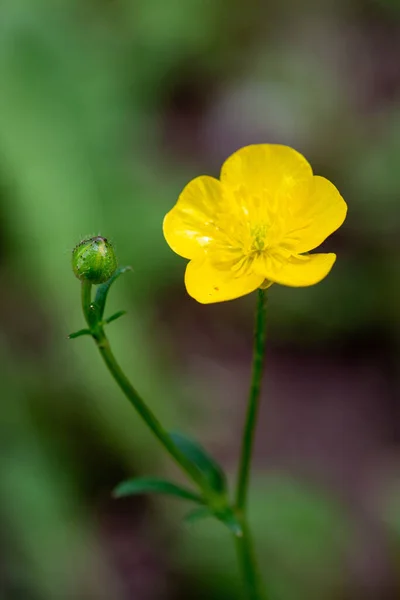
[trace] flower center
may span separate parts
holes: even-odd
[[[251,232],[252,243],[251,250],[251,254],[256,253],[260,253],[264,251],[267,247],[266,241],[267,235],[267,224],[263,223],[254,227]]]

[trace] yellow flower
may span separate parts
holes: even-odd
[[[188,293],[200,303],[209,303],[230,300],[275,283],[296,287],[313,285],[321,281],[330,271],[336,259],[336,254],[305,254],[318,246],[344,222],[347,211],[347,205],[334,185],[322,177],[313,175],[312,169],[304,157],[292,148],[280,145],[261,144],[244,147],[228,158],[222,166],[220,180],[207,176],[197,177],[184,188],[176,204],[165,217],[163,227],[164,235],[171,248],[178,254],[190,260],[186,269],[185,282]]]

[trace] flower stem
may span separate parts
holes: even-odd
[[[263,597],[260,580],[255,558],[247,517],[247,504],[251,462],[253,450],[255,432],[257,421],[260,394],[264,360],[266,334],[265,330],[266,320],[266,295],[264,289],[259,289],[255,325],[253,355],[252,375],[245,426],[244,425],[236,493],[236,509],[242,523],[243,536],[236,541],[238,557],[242,572],[248,600],[258,600]]]
[[[266,297],[265,290],[259,288],[256,316],[254,338],[252,375],[246,419],[242,441],[241,454],[238,477],[236,497],[236,505],[239,510],[244,513],[247,507],[248,486],[249,482],[251,461],[253,449],[255,432],[257,421],[262,375],[264,362],[266,331],[265,333],[266,315]]]
[[[112,351],[103,327],[96,319],[95,307],[91,301],[91,283],[84,281],[82,283],[82,305],[84,314],[93,338],[108,369],[114,379],[127,398],[150,429],[174,460],[189,477],[206,493],[212,494],[202,474],[196,467],[176,446],[170,436],[130,382],[116,360]]]

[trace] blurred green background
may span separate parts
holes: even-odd
[[[253,296],[221,305],[199,306],[187,296],[183,283],[184,261],[172,253],[162,237],[161,221],[188,180],[201,174],[217,175],[224,158],[247,143],[274,142],[292,145],[307,157],[317,173],[332,179],[350,205],[347,223],[324,245],[340,255],[332,274],[317,287],[296,290],[275,286],[269,292],[269,335],[266,378],[257,439],[250,508],[262,570],[273,600],[395,599],[400,597],[400,401],[398,368],[400,356],[400,8],[399,0],[245,0],[2,0],[0,7],[0,431],[0,599],[5,600],[103,599],[124,600],[236,600],[240,590],[234,551],[228,532],[210,521],[188,527],[181,523],[186,507],[176,501],[155,498],[111,499],[112,488],[125,477],[143,474],[177,474],[110,379],[90,338],[67,341],[67,334],[82,327],[78,283],[71,272],[70,251],[83,236],[101,233],[115,242],[121,264],[131,264],[135,271],[121,279],[111,292],[108,312],[126,308],[129,314],[108,329],[116,354],[139,390],[168,427],[194,434],[234,475],[250,369]]]

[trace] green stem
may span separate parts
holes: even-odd
[[[246,419],[243,433],[236,493],[236,510],[242,524],[243,536],[236,539],[236,544],[239,563],[241,567],[245,588],[247,600],[259,600],[263,597],[262,586],[257,567],[252,541],[247,518],[247,504],[251,462],[253,450],[255,432],[257,420],[264,360],[265,345],[266,303],[266,295],[264,290],[259,289],[255,324],[253,355],[252,375]]]
[[[253,546],[251,537],[246,519],[243,516],[241,520],[242,525],[243,535],[235,537],[238,560],[242,572],[242,576],[244,583],[245,592],[247,600],[260,600],[263,596],[261,589],[261,584],[259,574],[257,569]]]
[[[262,373],[265,341],[265,290],[259,290],[254,345],[253,369],[247,414],[242,443],[242,447],[237,488],[235,511],[241,523],[243,536],[235,536],[238,558],[241,568],[248,600],[260,600],[262,596],[261,585],[246,515],[247,501],[247,493],[254,436],[257,417]],[[97,306],[91,299],[91,284],[87,282],[82,282],[82,307],[90,332],[109,371],[127,398],[160,442],[185,473],[194,481],[211,501],[215,494],[201,473],[191,461],[178,449],[169,435],[153,413],[147,406],[130,382],[115,359],[103,327]]]
[[[236,497],[236,505],[239,510],[244,513],[247,507],[248,486],[250,475],[250,470],[259,405],[259,401],[264,361],[265,345],[266,334],[265,330],[266,318],[266,297],[265,290],[259,288],[254,337],[252,375],[246,419],[243,434]]]
[[[92,320],[93,322],[92,316],[94,313],[92,307],[91,299],[92,293],[92,284],[86,281],[82,281],[81,290],[81,299],[83,312],[87,323],[91,330],[92,324]]]
[[[84,314],[93,338],[108,369],[114,379],[127,398],[142,418],[153,433],[171,456],[185,472],[205,493],[212,494],[206,481],[201,473],[185,455],[178,449],[169,435],[132,385],[117,362],[112,351],[103,327],[98,322],[95,307],[91,301],[91,284],[87,282],[82,282],[82,305]]]

